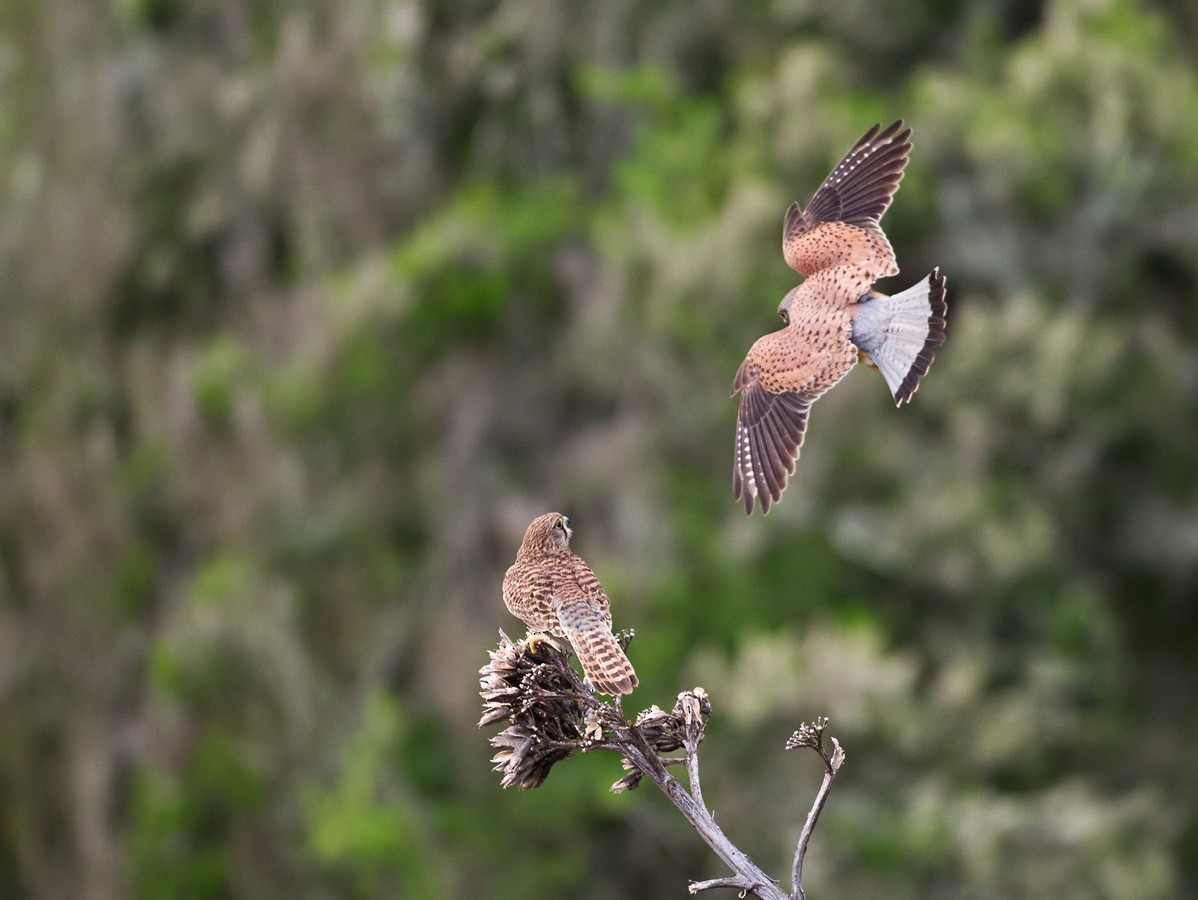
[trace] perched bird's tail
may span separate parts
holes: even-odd
[[[628,658],[611,632],[598,632],[588,636],[575,647],[585,674],[596,691],[612,696],[630,694],[638,683],[638,679]]]
[[[910,400],[933,361],[935,348],[944,342],[946,321],[945,278],[937,267],[925,280],[894,296],[870,295],[859,303],[854,314],[852,340],[881,372],[898,406]]]
[[[629,660],[611,630],[610,618],[604,619],[597,613],[593,605],[581,598],[572,598],[556,604],[560,626],[575,650],[582,665],[584,673],[596,691],[612,696],[630,694],[639,682]]]

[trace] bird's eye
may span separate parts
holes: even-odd
[[[562,517],[558,517],[553,525],[557,529],[564,529],[564,522]]]
[[[778,314],[785,324],[789,324],[789,318],[788,314],[786,310],[779,310]]]

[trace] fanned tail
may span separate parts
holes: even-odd
[[[882,373],[898,407],[910,400],[933,361],[935,348],[944,342],[946,321],[945,278],[937,267],[927,278],[901,293],[888,297],[876,295],[862,301],[858,306],[853,323],[853,341]]]

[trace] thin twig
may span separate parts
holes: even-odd
[[[802,869],[809,841],[837,774],[845,758],[845,753],[835,736],[831,738],[833,749],[830,755],[825,750],[823,744],[823,732],[828,720],[823,718],[810,725],[804,725],[788,743],[788,747],[806,746],[816,750],[825,763],[825,774],[819,790],[807,817],[797,843],[792,869],[792,887],[791,900],[807,900],[802,884]]]
[[[731,876],[701,881],[691,881],[688,886],[689,893],[696,894],[705,890],[724,888],[730,888],[740,891],[740,897],[745,897],[753,887],[740,876]]]
[[[696,802],[706,811],[709,811],[703,799],[700,780],[697,747],[687,740],[685,750],[685,761],[691,793]]]

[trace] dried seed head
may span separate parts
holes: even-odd
[[[792,749],[807,747],[822,752],[822,736],[829,720],[825,717],[817,717],[813,722],[803,723],[787,742],[785,748]]]
[[[628,773],[616,781],[610,788],[611,792],[616,793],[622,793],[627,791],[634,790],[638,787],[642,777],[642,772],[638,769],[629,761],[626,758],[623,760],[625,769],[632,769]]]
[[[489,651],[490,662],[480,670],[480,695],[484,702],[479,727],[506,720],[509,726],[490,739],[497,752],[492,759],[494,770],[502,773],[502,787],[534,788],[543,783],[553,765],[569,756],[573,750],[602,739],[602,728],[597,720],[584,722],[582,700],[575,685],[577,680],[563,651],[544,641],[531,650],[524,640],[514,642],[502,632],[498,648]]]

